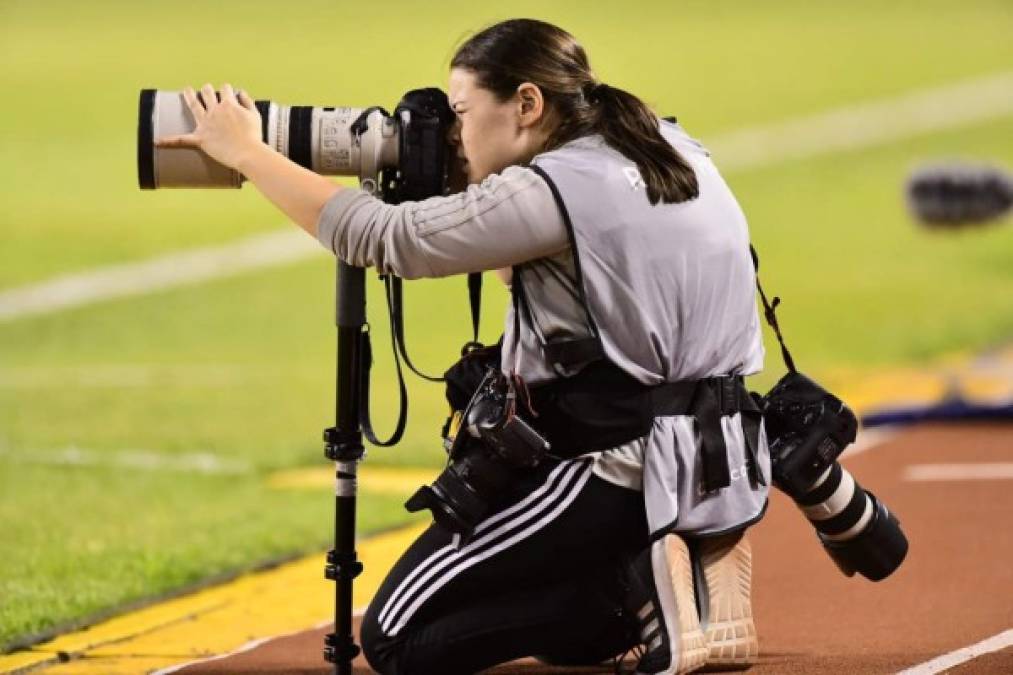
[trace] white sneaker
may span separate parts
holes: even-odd
[[[758,641],[751,608],[751,547],[743,532],[729,535],[701,539],[695,560],[698,568],[697,588],[700,598],[700,618],[709,649],[706,670],[745,669],[755,664],[758,657]]]
[[[686,543],[677,535],[669,534],[655,542],[626,567],[627,587],[627,610],[635,615],[639,623],[641,640],[646,650],[639,660],[635,671],[637,675],[670,675],[690,672],[704,666],[708,655],[706,639],[700,625],[694,593],[692,565]]]

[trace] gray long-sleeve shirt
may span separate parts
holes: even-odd
[[[389,205],[359,189],[342,189],[326,203],[318,223],[318,240],[344,261],[359,267],[374,266],[382,273],[392,273],[404,278],[437,277],[502,268],[560,253],[569,247],[566,230],[560,212],[546,183],[531,169],[519,167],[510,167],[455,195]]]

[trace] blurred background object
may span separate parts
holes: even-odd
[[[947,164],[940,163],[919,168],[908,179],[906,190],[907,201],[912,214],[922,223],[928,226],[942,228],[956,228],[999,220],[1008,215],[1013,204],[1013,176],[1002,169],[990,166],[953,163]]]

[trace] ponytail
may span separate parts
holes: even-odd
[[[451,61],[451,68],[465,68],[476,74],[479,84],[503,101],[513,96],[521,82],[531,82],[540,88],[545,99],[558,114],[559,124],[552,133],[542,151],[547,151],[587,134],[601,134],[607,144],[636,164],[646,185],[647,196],[651,204],[684,202],[696,198],[700,192],[693,168],[660,134],[658,117],[639,98],[623,90],[598,82],[591,70],[585,51],[572,35],[549,23],[531,19],[512,19],[492,25],[473,36],[460,46]]]
[[[623,90],[599,82],[588,90],[588,102],[594,111],[593,130],[602,135],[607,144],[625,156],[636,164],[645,183],[650,204],[665,203],[677,203],[695,199],[699,194],[698,182],[692,167],[660,133],[658,118],[639,98]]]

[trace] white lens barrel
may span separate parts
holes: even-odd
[[[375,179],[383,169],[397,167],[399,156],[399,131],[396,121],[377,109],[368,113],[366,128],[361,135],[352,134],[351,127],[365,109],[343,107],[282,106],[269,101],[256,101],[262,120],[262,136],[265,143],[302,166],[324,175],[358,176],[366,187],[375,188]],[[141,92],[138,128],[138,176],[141,189],[173,188],[239,188],[245,179],[240,173],[216,162],[200,150],[193,148],[160,148],[153,145],[157,139],[189,133],[196,127],[195,121],[180,92],[146,89]]]
[[[141,95],[138,147],[139,174],[142,189],[149,189],[173,187],[228,188],[239,188],[243,179],[239,173],[220,164],[196,148],[163,148],[154,146],[155,140],[192,132],[196,126],[195,121],[180,92],[144,90]]]

